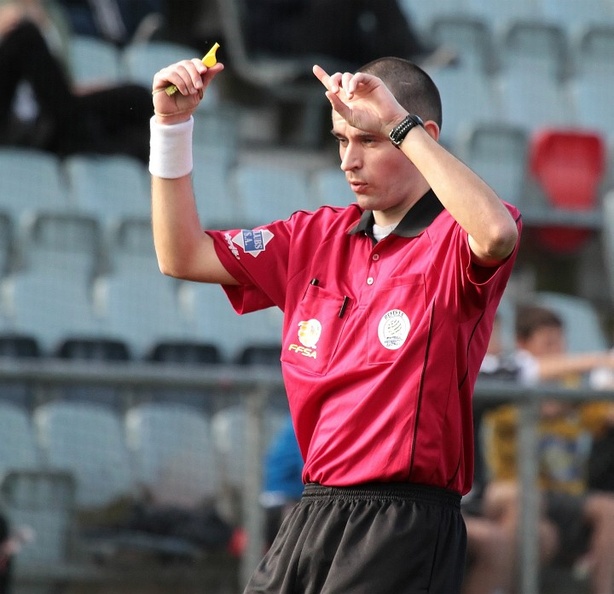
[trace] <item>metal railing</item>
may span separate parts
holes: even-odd
[[[128,390],[143,390],[154,388],[196,389],[226,391],[244,397],[248,412],[246,431],[247,463],[242,501],[246,532],[248,537],[241,568],[241,584],[245,582],[260,560],[263,549],[263,512],[258,500],[261,489],[264,415],[269,396],[284,386],[278,369],[258,366],[249,367],[229,365],[200,367],[188,365],[130,362],[115,363],[84,361],[67,361],[51,359],[29,360],[0,359],[0,381],[17,381],[26,382],[42,390],[79,384],[113,386]],[[539,547],[537,530],[539,515],[539,495],[537,485],[537,429],[540,401],[548,397],[573,402],[584,402],[594,400],[614,400],[614,391],[599,391],[555,388],[550,386],[527,388],[512,383],[482,380],[477,383],[474,399],[481,404],[515,403],[519,408],[519,475],[521,490],[521,512],[519,545],[520,575],[520,593],[525,594],[539,594]]]

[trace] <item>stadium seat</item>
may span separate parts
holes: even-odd
[[[89,284],[79,275],[62,274],[56,269],[45,271],[26,271],[14,274],[4,280],[1,285],[2,307],[6,313],[7,323],[11,333],[30,335],[34,337],[40,345],[42,353],[46,355],[52,353],[60,342],[70,336],[88,336],[97,335],[101,329],[94,315],[92,307],[92,297]]]
[[[12,470],[33,470],[42,468],[42,462],[36,441],[29,413],[26,409],[2,398],[0,402],[0,434],[2,438],[0,442],[0,478]]]
[[[86,337],[70,337],[60,342],[51,355],[60,359],[72,361],[86,361],[99,363],[129,361],[131,355],[127,344],[120,340],[98,336],[88,336]],[[116,386],[110,386],[98,383],[78,382],[62,387],[62,399],[102,404],[118,411],[123,411],[127,397],[124,390]]]
[[[246,436],[248,416],[246,405],[235,405],[221,409],[212,415],[211,422],[213,443],[222,471],[222,482],[231,489],[243,490],[246,471],[248,445]],[[272,438],[282,426],[287,416],[287,411],[268,406],[264,412],[264,420],[263,433],[261,442],[264,450],[268,446]]]
[[[236,362],[240,365],[261,365],[278,367],[280,365],[281,347],[281,343],[261,343],[259,344],[250,344],[241,349],[237,357]]]
[[[248,339],[246,338],[247,326],[244,322],[248,316],[240,316],[235,313],[222,288],[216,285],[201,283],[194,283],[184,282],[179,289],[179,296],[180,310],[184,323],[189,330],[189,335],[191,339],[216,345],[219,350],[224,361],[233,361],[240,349],[244,347]]]
[[[501,198],[519,207],[524,214],[529,207],[525,195],[525,177],[527,173],[528,141],[528,135],[524,128],[501,122],[477,124],[461,133],[455,146],[455,153],[470,167],[495,189]]]
[[[24,211],[42,208],[48,210],[55,210],[66,211],[72,208],[61,173],[61,168],[59,158],[52,154],[31,149],[0,147],[0,208],[5,212],[9,213],[16,222]]]
[[[469,68],[456,67],[437,70],[430,73],[440,92],[443,106],[443,122],[440,139],[443,144],[448,147],[454,146],[458,137],[463,131],[477,123],[501,121],[502,117],[502,105],[500,93],[493,77],[480,70],[476,70]]]
[[[356,198],[347,181],[344,173],[338,166],[331,166],[329,167],[320,167],[314,170],[310,175],[309,190],[312,196],[316,200],[318,205],[322,205],[345,206],[356,201]]]
[[[399,4],[409,20],[420,30],[423,35],[426,35],[435,19],[442,17],[465,15],[467,8],[467,0],[435,0],[428,2],[421,0],[400,0]]]
[[[192,180],[197,208],[202,224],[206,228],[234,228],[243,226],[248,224],[238,203],[237,198],[228,181],[230,173],[235,161],[229,159],[230,155],[215,147],[196,143],[193,148],[194,168]]]
[[[145,355],[148,361],[164,365],[179,365],[193,367],[201,367],[226,363],[217,344],[201,341],[196,336],[179,340],[163,340],[154,344],[152,349]],[[198,407],[201,411],[210,412],[217,406],[217,400],[219,396],[223,397],[224,391],[216,388],[199,388],[168,386],[150,388],[147,393],[147,400],[153,402],[172,402],[178,404],[184,404],[194,407]]]
[[[19,271],[49,273],[56,272],[60,277],[64,275],[78,278],[87,283],[97,274],[102,263],[103,235],[99,220],[94,216],[74,212],[64,213],[36,210],[24,214],[17,229],[16,261]]]
[[[100,38],[87,35],[74,34],[69,37],[68,52],[68,64],[72,81],[77,85],[88,85],[112,84],[120,82],[120,52],[115,44]]]
[[[583,0],[581,3],[576,0],[538,0],[540,11],[545,19],[558,24],[564,27],[571,33],[572,33],[592,24],[600,24],[607,23],[614,24],[614,8],[610,1],[596,0]]]
[[[0,359],[23,359],[30,360],[39,358],[42,353],[37,340],[34,336],[9,332],[9,330],[3,329],[0,335]],[[0,403],[10,403],[30,411],[35,404],[37,391],[35,384],[26,380],[18,380],[0,379]]]
[[[498,42],[501,61],[501,67],[505,70],[519,70],[532,69],[533,71],[556,81],[564,80],[570,73],[571,50],[567,30],[562,26],[538,19],[528,20],[511,21],[495,38]]]
[[[276,219],[286,219],[295,211],[303,209],[311,209],[315,206],[315,200],[312,204],[308,190],[308,179],[306,173],[298,168],[290,168],[264,164],[240,163],[232,170],[229,182],[237,198],[241,216],[247,221],[251,221],[250,227],[261,225]]]
[[[607,140],[610,151],[614,156],[614,111],[612,107],[614,103],[614,62],[611,58],[614,54],[614,26],[594,25],[586,29],[573,46],[573,54],[575,58],[575,75],[570,83],[579,125],[600,132]]]
[[[13,221],[9,213],[0,211],[0,278],[10,272],[13,266],[14,246],[14,234]]]
[[[569,89],[566,83],[569,72],[569,51],[567,38],[564,29],[555,25],[536,21],[526,22],[513,22],[505,31],[499,44],[499,52],[501,63],[499,78],[503,108],[502,115],[506,122],[525,127],[529,133],[539,127],[550,125],[565,126],[573,125],[576,120],[573,103]]]
[[[101,325],[101,334],[107,338],[121,340],[127,344],[133,359],[145,359],[153,345],[162,340],[181,340],[187,336],[187,331],[179,312],[177,297],[177,281],[161,274],[157,263],[151,232],[151,221],[147,218],[133,218],[125,217],[112,226],[108,239],[109,249],[109,263],[107,272],[96,279],[94,293],[95,309],[98,321]]]
[[[227,166],[234,165],[238,159],[241,113],[241,108],[231,103],[225,103],[218,106],[213,110],[197,110],[193,115],[195,121],[194,125],[193,140],[194,147],[205,147],[214,148]],[[200,164],[195,159],[195,168]]]
[[[513,2],[506,0],[466,0],[465,8],[468,12],[486,20],[493,30],[501,30],[508,26],[510,22],[530,19],[541,20],[542,16],[539,4],[539,0],[517,0]]]
[[[576,252],[589,238],[596,227],[600,226],[599,198],[600,184],[605,174],[606,162],[605,158],[606,150],[604,140],[599,134],[575,129],[544,128],[533,134],[529,141],[529,172],[540,190],[548,200],[550,211],[546,216],[543,226],[536,228],[534,232],[538,241],[547,249],[558,254],[568,254]]]
[[[468,68],[488,74],[492,74],[498,69],[498,59],[492,29],[486,20],[468,14],[454,15],[447,15],[437,16],[432,20],[429,37],[434,42],[449,48],[457,53],[460,68]]]
[[[150,181],[148,172],[141,162],[128,156],[118,155],[72,155],[65,159],[63,166],[71,196],[71,201],[80,212],[88,213],[98,217],[101,222],[106,223],[125,216],[148,216],[150,212]]]
[[[154,504],[178,506],[193,509],[209,500],[215,500],[219,494],[220,478],[211,436],[210,419],[201,411],[193,407],[170,402],[143,403],[130,409],[126,414],[127,434],[137,480],[150,496]]]
[[[101,508],[128,496],[135,495],[135,484],[132,477],[128,452],[126,446],[123,422],[119,415],[107,407],[89,403],[57,401],[38,406],[33,414],[37,437],[45,463],[49,469],[70,471],[76,480],[76,505],[83,510]]]
[[[153,346],[163,340],[179,340],[186,337],[187,331],[179,314],[175,282],[154,269],[126,274],[115,272],[98,279],[96,290],[97,311],[99,312],[99,321],[104,327],[104,335],[109,338],[121,340],[127,344],[133,359],[145,359]]]
[[[217,345],[211,343],[188,341],[162,341],[155,344],[148,356],[148,361],[163,363],[171,363],[197,365],[214,365],[223,363],[222,356]]]
[[[536,294],[536,301],[540,304],[553,310],[562,317],[565,327],[566,342],[569,352],[576,353],[602,351],[608,350],[608,345],[598,313],[591,301],[585,298],[567,294],[543,291]]]
[[[33,568],[56,569],[74,559],[74,519],[75,483],[69,472],[56,471],[24,470],[9,471],[0,482],[0,494],[5,512],[15,534],[21,536],[24,546],[14,558],[14,573],[33,574]]]
[[[5,331],[15,334],[31,336],[37,340],[44,354],[50,354],[60,341],[70,336],[92,336],[99,330],[94,317],[92,297],[92,280],[98,271],[101,254],[102,235],[97,218],[71,213],[31,211],[22,217],[18,232],[18,268],[2,280],[0,294],[5,323]]]

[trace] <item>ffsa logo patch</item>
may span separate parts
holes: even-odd
[[[298,337],[301,345],[293,344],[289,345],[289,351],[294,352],[306,357],[316,359],[317,355],[316,348],[322,332],[322,324],[316,319],[299,321],[298,330]]]
[[[397,350],[404,344],[409,334],[411,324],[407,315],[401,310],[396,309],[388,312],[381,318],[378,327],[378,338],[383,347],[389,350]]]
[[[266,229],[252,230],[246,230],[244,229],[232,238],[232,242],[243,249],[244,252],[256,257],[266,249],[266,246],[275,235]]]

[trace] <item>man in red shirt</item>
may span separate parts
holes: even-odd
[[[208,69],[197,60],[179,62],[157,73],[153,80],[155,116],[152,120],[151,159],[154,240],[162,272],[180,278],[221,284],[237,312],[244,313],[276,305],[284,312],[282,368],[297,439],[305,462],[303,477],[306,487],[300,503],[285,521],[278,536],[246,588],[246,593],[321,593],[454,594],[460,590],[467,538],[459,507],[461,495],[470,490],[473,472],[472,393],[491,330],[496,309],[511,272],[519,241],[520,215],[514,207],[504,204],[489,186],[437,142],[442,119],[439,92],[428,75],[413,63],[397,58],[383,58],[367,65],[358,72],[329,75],[317,65],[313,68],[332,106],[333,133],[338,142],[342,169],[358,201],[347,207],[323,207],[314,212],[298,211],[288,218],[253,230],[202,231],[191,186],[191,115],[214,77],[224,68],[220,63]],[[174,83],[180,92],[170,97],[161,90]]]

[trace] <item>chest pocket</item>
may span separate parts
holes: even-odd
[[[318,375],[325,374],[338,347],[349,312],[352,307],[352,300],[338,294],[330,292],[321,286],[309,285],[303,299],[294,312],[290,324],[284,338],[281,358],[283,362],[298,366],[311,373]]]
[[[423,275],[410,275],[401,277],[393,277],[387,280],[379,290],[369,306],[367,312],[367,336],[368,364],[383,364],[393,362],[408,348],[417,349],[426,348],[426,336],[428,329],[425,318],[426,314],[426,289]],[[417,352],[415,356],[419,357],[421,353]],[[421,329],[423,336],[419,336]]]

